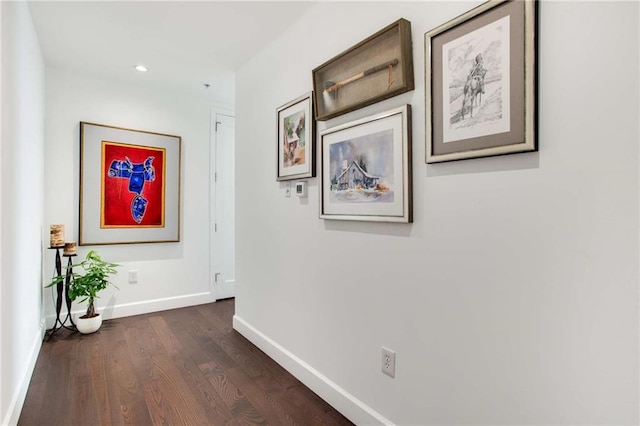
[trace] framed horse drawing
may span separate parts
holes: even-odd
[[[432,163],[532,151],[537,151],[537,2],[533,0],[491,0],[426,33],[425,40],[426,163]]]

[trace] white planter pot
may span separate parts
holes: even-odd
[[[97,316],[90,318],[84,318],[76,317],[75,324],[78,331],[83,334],[90,334],[95,332],[101,327],[102,321],[102,317],[99,313]]]

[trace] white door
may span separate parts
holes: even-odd
[[[213,223],[213,292],[216,300],[230,298],[235,296],[235,231],[234,162],[235,124],[233,115],[227,113],[213,112],[214,150],[214,169],[213,184],[214,190]]]

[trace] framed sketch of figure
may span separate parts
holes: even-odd
[[[536,35],[536,2],[532,0],[518,1],[492,0],[430,31],[425,34],[426,142],[426,162],[430,163],[530,151],[537,151],[536,130]]]

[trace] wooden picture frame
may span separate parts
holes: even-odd
[[[410,22],[401,18],[359,43],[314,69],[312,74],[315,96],[315,104],[316,120],[326,120],[414,89],[414,81],[412,51],[411,26]]]
[[[491,0],[425,34],[426,163],[432,163],[532,151],[537,151],[537,1]]]
[[[281,181],[312,177],[315,177],[315,121],[313,115],[313,92],[309,92],[277,108],[277,169],[276,180]]]
[[[80,122],[80,189],[79,212],[79,245],[86,245],[176,242],[180,241],[180,193],[181,137],[177,136],[92,123]]]
[[[324,219],[411,223],[412,219],[412,182],[411,105],[404,106],[325,130],[321,133],[320,217]]]

